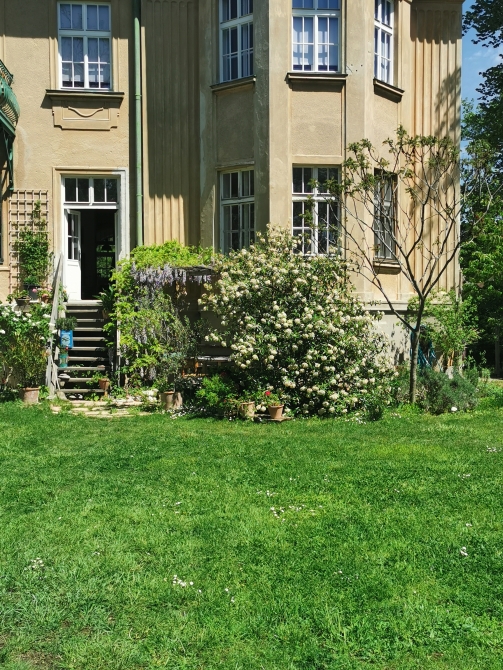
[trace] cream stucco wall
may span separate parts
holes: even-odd
[[[142,18],[144,243],[161,243],[170,239],[219,248],[219,173],[233,167],[254,167],[256,225],[263,231],[269,221],[290,228],[292,221],[292,166],[339,166],[345,160],[347,144],[368,137],[377,147],[402,124],[412,133],[446,133],[459,140],[460,115],[461,0],[395,0],[395,40],[394,87],[376,86],[373,75],[374,41],[374,3],[369,0],[341,0],[341,75],[291,73],[291,0],[254,0],[255,75],[245,80],[219,84],[219,0],[142,0]],[[49,191],[49,219],[57,251],[61,246],[60,176],[64,173],[100,174],[122,170],[129,189],[129,211],[134,212],[134,123],[132,111],[132,0],[111,0],[115,90],[124,96],[60,95],[46,93],[57,88],[57,0],[22,0],[23,11],[11,0],[0,0],[0,57],[15,76],[14,88],[22,110],[16,141],[16,189],[45,189]],[[398,274],[382,277],[398,303],[405,304],[410,292]],[[359,278],[356,285],[363,298],[375,297],[370,285]],[[7,266],[0,267],[0,298],[5,292]],[[446,288],[456,283],[456,271],[454,266],[443,282]],[[128,245],[135,242],[127,220]],[[4,222],[8,215],[8,202],[3,203]]]

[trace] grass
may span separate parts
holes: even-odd
[[[503,409],[448,416],[391,416],[376,424],[312,421],[265,425],[167,418],[161,415],[107,420],[52,414],[44,407],[28,408],[12,403],[0,405],[0,667],[6,670],[52,669],[121,670],[164,668],[172,670],[318,670],[501,669],[503,663],[503,500],[501,495],[503,452]]]

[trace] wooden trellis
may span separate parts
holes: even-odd
[[[15,251],[15,244],[21,231],[25,229],[33,229],[32,220],[32,215],[35,203],[40,200],[41,206],[41,216],[48,221],[49,207],[49,199],[47,190],[14,190],[9,200],[8,236],[9,280],[9,288],[12,293],[18,285],[19,270],[17,253]]]

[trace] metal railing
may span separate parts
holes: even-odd
[[[55,360],[58,354],[57,349],[54,345],[54,332],[59,312],[60,286],[62,279],[63,261],[62,254],[60,254],[58,260],[53,282],[53,297],[50,321],[50,330],[51,334],[48,346],[49,353],[47,362],[46,373],[46,385],[49,391],[49,397],[54,397],[59,387],[58,372],[58,368]]]

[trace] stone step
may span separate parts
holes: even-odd
[[[59,367],[58,370],[62,372],[74,371],[91,372],[106,372],[107,370],[106,366],[81,366],[83,367],[77,366],[70,366],[63,368]]]
[[[85,336],[87,337],[74,336],[73,341],[76,342],[93,342],[104,341],[104,336]]]
[[[98,388],[94,389],[95,388],[75,388],[69,389],[65,387],[60,390],[66,395],[82,395],[97,394],[102,395],[106,392]]]
[[[107,362],[103,357],[91,356],[72,356],[68,361],[72,363],[79,362],[87,363],[85,362],[92,363]]]

